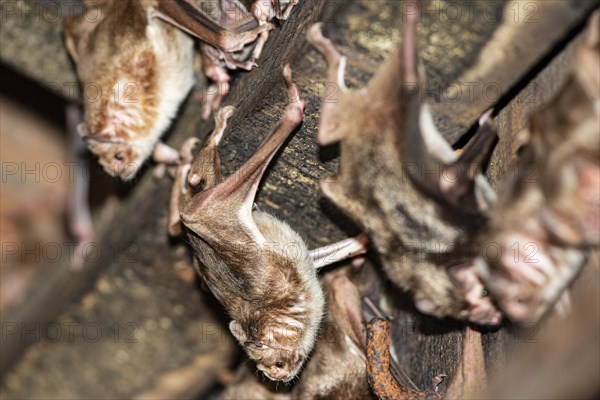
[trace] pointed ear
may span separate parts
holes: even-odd
[[[474,197],[475,193],[475,183],[476,177],[483,171],[483,162],[489,155],[491,149],[497,138],[491,119],[491,109],[479,119],[479,128],[474,138],[468,143],[463,152],[457,160],[444,166],[443,170],[438,182],[440,191],[445,198],[454,204],[458,204],[468,196]]]
[[[65,20],[63,30],[65,39],[65,43],[69,54],[73,60],[73,61],[78,62],[79,60],[78,58],[77,45],[76,45],[78,37],[75,33],[74,28],[74,18],[69,18]]]
[[[86,4],[86,8],[84,9],[82,14],[65,18],[63,25],[63,32],[67,49],[70,55],[75,62],[79,62],[79,52],[78,50],[80,41],[87,39],[96,26],[103,18],[97,18],[97,16],[104,16],[102,13],[94,15],[95,19],[93,21],[86,17],[86,11],[93,5]]]
[[[234,337],[242,344],[246,343],[247,341],[247,336],[244,331],[242,327],[237,321],[233,320],[229,323],[229,328]]]

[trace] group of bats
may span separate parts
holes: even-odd
[[[408,15],[400,45],[363,90],[349,91],[344,82],[345,59],[316,24],[308,29],[307,40],[324,55],[329,67],[328,79],[340,87],[338,102],[322,102],[318,142],[323,145],[341,141],[340,173],[322,182],[321,192],[363,228],[365,235],[336,243],[333,251],[309,250],[300,235],[279,219],[255,208],[254,201],[261,179],[275,153],[302,122],[304,105],[288,65],[282,70],[289,100],[282,117],[254,154],[237,172],[223,179],[218,148],[234,107],[220,107],[221,99],[228,91],[229,69],[253,69],[276,19],[285,20],[299,0],[257,0],[249,3],[236,0],[92,0],[85,4],[101,12],[102,18],[71,17],[64,24],[66,42],[82,84],[94,82],[103,87],[101,100],[84,102],[85,118],[76,130],[108,174],[130,181],[148,157],[177,166],[170,202],[169,234],[186,234],[195,254],[195,268],[203,281],[231,317],[230,330],[260,371],[270,380],[289,382],[306,368],[290,395],[320,397],[333,393],[356,393],[365,390],[354,378],[366,375],[364,327],[360,314],[360,296],[345,275],[326,279],[326,297],[316,271],[325,264],[365,253],[371,245],[391,282],[412,293],[417,310],[438,317],[451,317],[482,325],[500,325],[504,315],[515,322],[537,321],[562,298],[583,265],[589,248],[600,246],[600,81],[600,42],[597,22],[577,52],[574,74],[554,101],[531,117],[529,129],[519,134],[523,143],[514,173],[507,173],[498,197],[483,174],[484,164],[496,140],[491,110],[480,117],[478,131],[459,156],[438,132],[420,92],[424,75],[418,56],[416,34],[417,14]],[[159,142],[194,83],[194,42],[188,34],[199,38],[204,72],[220,90],[206,102],[205,116],[215,111],[215,128],[200,149],[196,138],[190,138],[178,152]],[[310,384],[311,376],[329,373],[323,351],[344,361],[349,373],[340,373],[327,382]],[[252,373],[241,371],[229,390],[231,396],[258,382]],[[333,344],[318,342],[320,325],[335,324],[340,339]],[[480,251],[492,242],[497,252]]]

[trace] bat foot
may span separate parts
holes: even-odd
[[[439,374],[432,378],[432,379],[429,391],[434,393],[438,392],[439,386],[445,379],[448,376],[445,374]]]
[[[216,84],[210,85],[207,90],[200,92],[196,97],[196,99],[202,101],[201,113],[201,117],[204,121],[208,120],[213,112],[219,109],[224,96],[229,92],[229,82],[225,82],[218,85]]]

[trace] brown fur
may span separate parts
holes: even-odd
[[[597,78],[600,67],[600,52],[598,34],[600,13],[597,12],[591,23],[589,37],[594,39],[579,48],[575,73],[552,102],[546,107],[532,116],[529,130],[530,142],[522,151],[521,159],[502,184],[504,189],[482,241],[496,245],[499,252],[485,253],[478,266],[479,272],[490,292],[506,315],[515,321],[524,323],[538,320],[560,297],[575,278],[585,261],[587,248],[600,245],[600,128],[598,123],[600,116],[600,84]]]
[[[193,82],[191,57],[193,49],[191,40],[168,24],[148,19],[150,7],[157,2],[138,0],[107,0],[100,3],[89,2],[83,14],[65,20],[64,30],[67,47],[77,67],[77,74],[83,86],[85,113],[85,131],[83,135],[91,151],[99,156],[100,162],[108,173],[130,180],[150,154]]]
[[[255,153],[237,172],[222,181],[218,148],[228,117],[234,110],[230,106],[217,112],[215,129],[204,146],[190,165],[180,165],[170,204],[177,206],[198,262],[198,273],[232,318],[230,330],[264,374],[272,380],[289,381],[296,375],[313,348],[323,311],[323,296],[309,252],[300,236],[285,223],[268,214],[258,211],[252,212],[254,197],[260,180],[269,162],[282,143],[302,121],[304,103],[299,98],[297,87],[291,80],[291,71],[287,65],[284,72],[290,102],[280,122]],[[170,232],[178,232],[178,214],[170,220]],[[188,160],[189,147],[187,143],[181,158]],[[189,167],[187,181],[183,171]]]
[[[309,39],[326,57],[330,68],[329,80],[338,83],[341,95],[337,101],[324,101],[318,139],[323,145],[341,140],[341,165],[339,173],[322,182],[321,189],[326,196],[362,226],[377,250],[384,269],[392,281],[402,288],[414,293],[417,308],[426,313],[441,317],[468,318],[477,323],[499,323],[498,312],[490,301],[485,312],[472,313],[471,305],[464,297],[473,289],[465,284],[475,280],[455,280],[447,267],[472,262],[473,253],[470,249],[476,233],[485,222],[486,214],[493,202],[494,194],[479,172],[481,162],[495,137],[489,121],[483,123],[479,135],[460,158],[455,159],[449,146],[440,135],[431,133],[435,128],[432,123],[426,124],[428,112],[420,103],[420,92],[414,89],[419,83],[418,62],[416,44],[416,21],[410,21],[410,15],[402,43],[389,60],[375,75],[366,88],[359,91],[346,90],[342,77],[344,60],[329,40],[322,36],[318,25],[309,31]],[[447,175],[458,170],[454,182],[448,182]],[[474,267],[469,272],[474,276]]]

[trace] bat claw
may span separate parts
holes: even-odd
[[[430,389],[430,391],[434,392],[438,392],[439,388],[438,387],[445,379],[448,376],[445,374],[439,374],[432,378]]]

